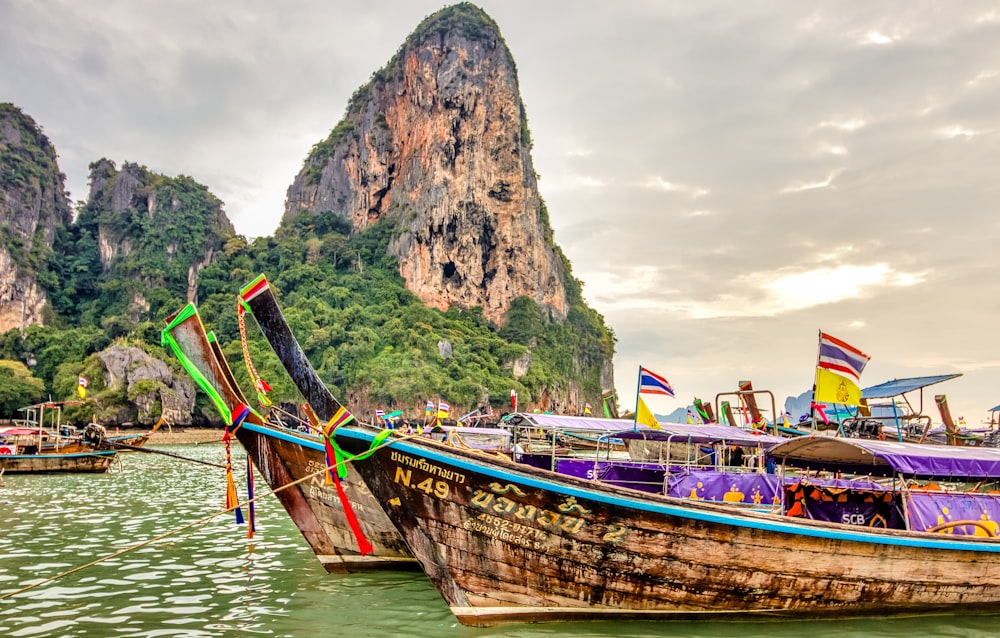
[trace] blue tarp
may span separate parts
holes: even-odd
[[[983,447],[935,445],[819,436],[814,435],[788,440],[767,452],[770,456],[791,466],[817,470],[842,471],[862,474],[891,475],[891,470],[910,476],[962,479],[1000,478],[1000,449]]]
[[[901,395],[905,393],[961,376],[961,372],[951,374],[900,379],[896,379],[877,385],[866,388],[862,390],[862,398],[869,399],[887,398]]]

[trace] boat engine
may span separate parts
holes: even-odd
[[[105,427],[96,423],[88,423],[83,431],[83,440],[96,444],[101,444],[105,439],[107,435]]]

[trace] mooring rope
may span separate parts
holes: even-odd
[[[224,508],[216,512],[195,521],[170,530],[158,536],[154,537],[66,571],[44,579],[38,582],[5,594],[0,594],[0,601],[13,597],[111,559],[118,557],[193,527],[204,524],[219,516],[230,513],[232,509]],[[403,435],[391,440],[387,439],[356,455],[343,457],[331,467],[325,467],[303,477],[240,503],[236,507],[249,504],[323,474],[342,465],[347,465],[358,459],[365,458],[375,451],[392,443],[414,438],[415,435]]]

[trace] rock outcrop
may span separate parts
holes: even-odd
[[[0,103],[0,333],[34,324],[44,324],[44,310],[47,299],[38,277],[48,270],[57,231],[71,223],[72,216],[65,188],[65,176],[58,171],[55,149],[33,119],[11,104]]]
[[[410,290],[428,304],[437,308],[482,306],[485,317],[501,326],[512,300],[522,295],[534,299],[550,318],[562,321],[568,312],[564,265],[552,242],[552,233],[530,154],[531,144],[514,62],[496,24],[480,8],[464,3],[443,9],[424,20],[385,67],[353,96],[346,114],[327,139],[317,144],[287,194],[283,225],[305,209],[317,213],[332,211],[349,219],[357,231],[386,216],[392,216],[402,230],[388,245]]]
[[[173,424],[189,424],[194,410],[196,392],[192,380],[186,375],[175,375],[166,363],[135,347],[114,345],[97,354],[105,368],[103,384],[106,388],[124,391],[129,401],[108,406],[99,417],[102,423],[113,426],[136,424],[148,426],[156,422],[161,414],[166,422]]]

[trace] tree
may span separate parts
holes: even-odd
[[[18,414],[18,409],[44,400],[45,396],[45,386],[42,380],[34,377],[24,364],[18,361],[0,360],[0,417],[7,418],[15,418]]]

